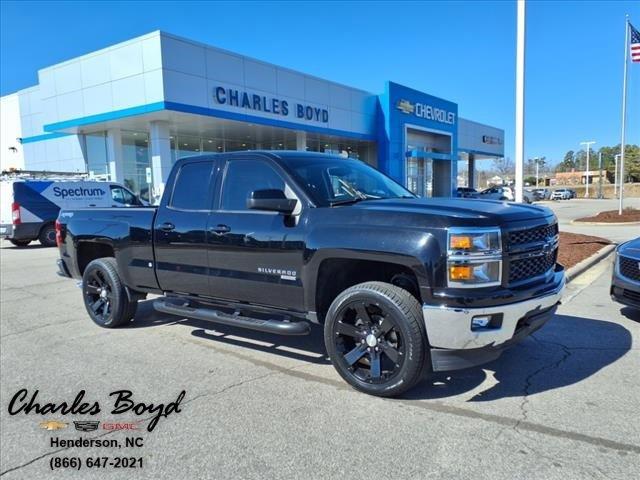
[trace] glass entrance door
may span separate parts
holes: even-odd
[[[432,197],[433,191],[433,160],[431,159],[408,156],[406,161],[407,183],[407,188],[415,194],[421,197]]]

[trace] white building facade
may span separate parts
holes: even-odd
[[[503,156],[503,130],[458,118],[456,104],[389,82],[381,95],[346,86],[158,31],[39,70],[38,84],[7,97],[18,98],[19,120],[3,122],[3,170],[5,166],[5,126],[9,124],[19,125],[19,133],[13,131],[6,136],[20,139],[25,169],[64,172],[88,172],[91,176],[123,183],[146,199],[161,190],[175,159],[185,156],[237,150],[272,149],[323,151],[361,159],[375,166],[421,195],[451,196],[456,185],[459,161],[467,162],[472,173],[474,159]]]

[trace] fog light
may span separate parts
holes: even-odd
[[[471,330],[475,330],[487,328],[489,325],[491,321],[491,315],[484,315],[482,316],[474,316],[471,321]]]
[[[460,280],[473,280],[473,268],[468,265],[450,265],[449,267],[450,279],[459,281]]]

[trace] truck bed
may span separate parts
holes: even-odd
[[[154,269],[153,225],[157,207],[143,207],[91,208],[60,211],[59,221],[65,232],[66,240],[61,247],[61,257],[72,276],[79,277],[87,263],[83,261],[83,249],[92,249],[92,244],[99,243],[111,246],[118,262],[119,271],[122,272],[122,278],[127,286],[144,290],[159,289]]]

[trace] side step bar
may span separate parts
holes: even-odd
[[[308,335],[310,332],[310,327],[308,323],[303,321],[297,321],[293,322],[281,320],[267,320],[241,316],[236,311],[236,314],[229,314],[216,310],[208,308],[197,308],[170,302],[164,299],[159,299],[154,301],[153,305],[155,310],[168,314],[191,318],[260,331],[270,333],[284,335]]]

